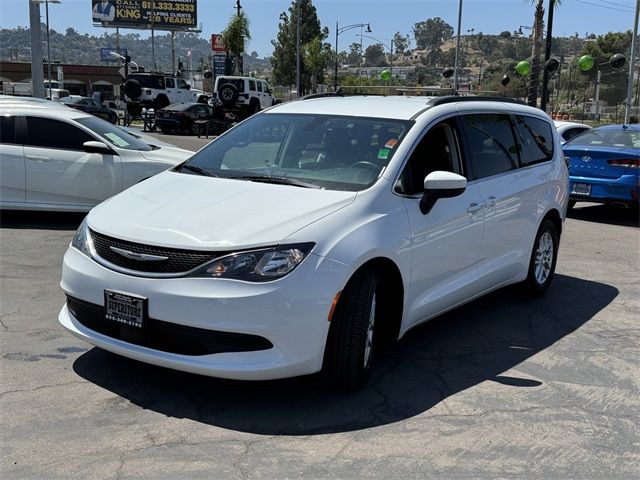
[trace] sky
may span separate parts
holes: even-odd
[[[372,31],[370,35],[386,43],[398,31],[403,34],[410,33],[414,23],[435,17],[441,17],[456,29],[459,0],[314,0],[323,27],[329,27],[329,41],[334,44],[336,21],[342,26],[364,23],[370,23]],[[563,0],[554,14],[554,36],[569,36],[577,32],[582,38],[588,33],[602,34],[612,31],[632,30],[634,21],[635,0]],[[464,0],[461,33],[465,34],[472,29],[477,33],[497,34],[505,30],[514,31],[521,25],[528,26],[533,24],[533,6],[526,0]],[[247,47],[247,52],[255,51],[262,57],[270,55],[273,50],[271,41],[277,34],[280,13],[288,10],[291,0],[241,0],[242,6],[249,18],[252,38]],[[93,26],[91,20],[91,0],[61,0],[60,4],[49,4],[50,25],[54,30],[63,32],[71,26],[81,33],[87,33],[98,36],[104,31],[115,31]],[[202,23],[204,37],[222,31],[235,11],[236,0],[198,0],[198,23]],[[0,0],[0,28],[28,27],[29,22],[27,0]],[[339,37],[339,50],[347,50],[349,44],[361,41],[357,35],[361,32],[357,28],[343,32]],[[376,41],[365,38],[363,42],[364,47]],[[44,7],[42,7],[42,20],[44,23]]]

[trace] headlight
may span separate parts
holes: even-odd
[[[202,269],[194,274],[194,276],[216,278],[227,278],[255,282],[264,282],[274,280],[282,277],[293,271],[304,259],[316,244],[310,243],[291,245],[283,245],[268,249],[240,252],[222,257],[207,265]]]
[[[75,248],[81,252],[91,258],[91,248],[92,250],[91,240],[89,234],[89,230],[87,225],[86,218],[85,218],[79,227],[70,245]]]

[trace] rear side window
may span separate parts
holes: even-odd
[[[82,130],[74,126],[64,122],[52,119],[36,117],[27,117],[27,122],[28,134],[26,138],[25,146],[29,146],[82,151],[84,143],[88,141],[94,141],[94,138]]]
[[[478,179],[506,172],[517,168],[517,149],[509,116],[500,114],[474,114],[461,116],[473,172],[473,178]]]
[[[259,92],[262,92],[263,90],[263,86],[261,81],[257,81],[257,88]]]
[[[175,84],[174,79],[170,78],[166,78],[165,81],[166,88],[175,88]]]
[[[253,80],[249,80],[249,90],[254,91],[256,90],[256,82]]]
[[[0,143],[5,144],[16,144],[15,127],[15,117],[11,116],[0,116]]]
[[[515,117],[516,129],[520,138],[521,149],[520,152],[520,163],[522,167],[551,160],[553,157],[553,135],[552,128],[548,123],[543,120],[532,117],[516,115]]]

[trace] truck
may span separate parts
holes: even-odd
[[[25,96],[29,97],[33,96],[32,82],[10,82],[4,81],[2,84],[2,93],[6,95],[21,96]],[[57,100],[69,96],[70,92],[66,89],[60,88],[58,82],[52,80],[51,85],[51,100]],[[49,86],[48,82],[45,82],[45,94],[46,98],[49,98]]]

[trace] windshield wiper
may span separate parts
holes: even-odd
[[[269,176],[255,175],[257,176],[233,176],[228,178],[241,180],[245,180],[264,183],[268,183],[295,186],[305,188],[311,188],[318,189],[322,188],[321,186],[314,184],[287,177]]]
[[[217,175],[211,171],[194,165],[185,164],[180,167],[181,170],[184,169],[204,176],[217,177],[219,176]]]

